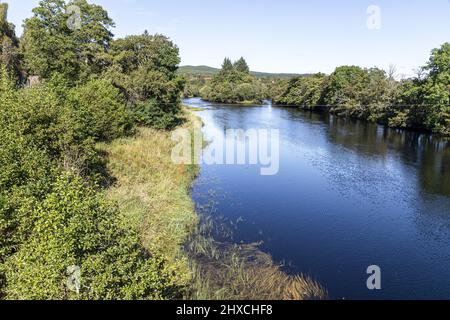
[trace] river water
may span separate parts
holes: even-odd
[[[262,176],[259,165],[202,165],[200,175],[194,186],[193,197],[198,205],[202,206],[213,197],[215,202],[214,214],[226,218],[234,228],[233,241],[237,243],[250,243],[262,241],[262,250],[271,254],[276,262],[285,262],[287,272],[307,274],[327,288],[331,299],[450,299],[450,142],[429,135],[391,129],[365,122],[339,118],[329,115],[267,105],[257,106],[232,106],[208,103],[198,99],[187,99],[184,103],[204,110],[197,113],[204,123],[204,132],[207,137],[216,137],[227,129],[278,129],[280,133],[280,165],[278,175]],[[374,264],[381,268],[381,290],[368,290],[367,285],[367,268]]]

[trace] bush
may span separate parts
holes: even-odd
[[[171,297],[171,273],[164,270],[164,260],[150,256],[139,244],[139,237],[133,232],[121,227],[117,211],[92,188],[85,185],[81,178],[69,173],[62,173],[53,184],[52,190],[30,215],[35,219],[34,227],[26,243],[6,261],[4,269],[6,274],[7,284],[5,292],[8,299],[158,299]],[[79,266],[81,270],[81,288],[80,295],[67,289],[67,268],[71,266]]]
[[[78,134],[84,136],[85,138],[89,137],[97,141],[109,141],[129,134],[132,128],[132,118],[125,106],[125,103],[118,89],[113,86],[109,81],[102,79],[93,80],[82,86],[77,87],[71,90],[70,95],[75,106],[74,111]]]
[[[171,108],[170,105],[162,105],[158,104],[155,100],[149,100],[147,101],[138,103],[133,109],[134,116],[137,123],[143,125],[151,127],[156,129],[163,130],[173,129],[175,127],[180,124],[181,120],[178,110],[178,107],[174,108]],[[169,109],[174,109],[172,111]]]

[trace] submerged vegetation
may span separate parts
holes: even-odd
[[[206,211],[199,207],[200,221],[195,231],[190,234],[189,240],[186,244],[186,250],[191,258],[190,262],[193,273],[192,285],[187,297],[188,299],[213,300],[318,300],[327,298],[327,291],[320,285],[304,275],[289,275],[282,271],[281,266],[274,263],[271,257],[259,249],[260,244],[232,244],[232,242],[214,240],[219,233],[221,238],[228,239],[232,238],[232,233],[225,222],[214,218]]]

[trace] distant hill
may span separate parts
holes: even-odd
[[[221,70],[219,69],[207,66],[181,66],[178,71],[180,74],[196,76],[200,76],[204,77],[213,76]],[[250,71],[252,72],[250,73],[258,78],[278,78],[287,79],[296,77],[301,76],[309,76],[306,74],[297,74],[275,73],[270,73]]]
[[[189,75],[202,76],[212,76],[218,73],[220,70],[216,68],[205,66],[183,66],[179,67],[178,72],[181,74]]]

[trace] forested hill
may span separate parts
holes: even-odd
[[[180,74],[187,75],[200,76],[204,77],[213,76],[219,73],[220,69],[207,66],[181,66],[178,71]],[[258,78],[269,78],[288,79],[297,77],[302,76],[309,76],[306,74],[282,73],[271,73],[251,71],[250,74]]]

